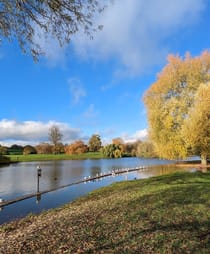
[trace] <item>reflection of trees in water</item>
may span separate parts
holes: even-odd
[[[76,181],[81,180],[83,177],[84,171],[84,167],[81,166],[83,165],[80,165],[73,163],[68,164],[64,163],[61,161],[53,161],[49,164],[47,172],[46,170],[45,172],[45,176],[48,178],[46,178],[49,184],[48,183],[47,189],[53,189],[61,186],[67,184],[72,183]]]
[[[90,175],[92,176],[96,176],[97,173],[98,175],[101,171],[101,168],[97,166],[92,166],[90,169]]]
[[[50,188],[55,188],[59,186],[60,185],[61,177],[62,174],[60,168],[61,166],[59,161],[53,161],[52,164],[51,168],[53,169],[49,170],[48,178],[49,177]]]
[[[78,178],[80,179],[82,177],[84,170],[82,167],[73,167],[75,168],[70,168],[67,173],[69,178],[74,179],[78,179]]]
[[[142,176],[143,175],[144,175],[148,177],[151,176],[156,176],[168,174],[183,170],[184,169],[176,167],[163,165],[161,166],[156,166],[143,169],[143,171],[140,170],[136,172]]]

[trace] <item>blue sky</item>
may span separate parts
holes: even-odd
[[[143,94],[155,80],[157,75],[166,63],[167,54],[178,54],[182,56],[188,51],[194,56],[198,55],[204,50],[209,50],[210,34],[210,0],[178,0],[173,2],[166,0],[117,0],[109,6],[103,14],[96,18],[95,22],[104,26],[103,30],[94,34],[94,40],[89,40],[82,32],[75,35],[70,44],[60,48],[57,42],[51,38],[34,36],[46,53],[46,56],[41,58],[38,63],[34,62],[31,56],[23,54],[15,41],[11,43],[3,41],[0,47],[0,70],[1,96],[0,119],[0,145],[18,144],[22,145],[29,144],[35,145],[41,142],[48,142],[48,130],[54,123],[58,126],[63,134],[63,143],[70,143],[82,138],[86,143],[91,135],[96,133],[100,135],[104,143],[109,143],[113,138],[120,137],[127,141],[133,141],[144,138],[147,133],[147,126],[146,112],[142,99]]]

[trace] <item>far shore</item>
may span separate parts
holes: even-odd
[[[193,167],[197,169],[210,168],[210,165],[208,161],[208,164],[205,166],[202,165],[200,160],[196,160],[194,161],[186,161],[176,162],[175,165],[179,167]]]
[[[9,159],[10,160],[0,162],[0,166],[2,164],[6,164],[22,162],[42,161],[63,160],[74,160],[95,159],[110,159],[106,157],[100,152],[87,152],[89,153],[75,154],[71,155],[65,154],[40,154],[20,155],[6,155],[5,157]],[[187,167],[192,167],[197,169],[210,168],[210,164],[209,163],[205,166],[202,165],[200,160],[193,160],[191,161],[185,160],[181,161],[178,161],[171,164],[168,164],[168,166]]]

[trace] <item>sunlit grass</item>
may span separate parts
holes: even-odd
[[[103,154],[100,152],[87,152],[89,153],[75,154],[71,155],[65,154],[38,154],[20,155],[7,155],[7,157],[9,157],[12,162],[17,162],[26,161],[24,162],[31,161],[41,161],[56,160],[60,160],[79,159],[96,159],[103,158]]]
[[[0,253],[151,253],[201,253],[205,254],[210,253],[210,172],[204,173],[197,172],[195,173],[178,173],[142,180],[136,180],[125,182],[115,183],[108,187],[105,187],[60,208],[43,213],[38,216],[30,216],[18,221],[3,225],[0,230]]]

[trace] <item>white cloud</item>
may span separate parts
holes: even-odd
[[[106,129],[102,130],[104,131],[99,132],[100,136],[101,136],[102,142],[103,145],[107,145],[111,143],[112,143],[113,136],[114,137],[116,137],[116,130],[113,128],[110,128]]]
[[[122,140],[126,143],[131,143],[135,142],[139,140],[144,140],[148,137],[148,133],[147,129],[144,129],[136,131],[134,134],[123,133],[121,134],[117,133],[115,129],[107,129],[100,133],[99,131],[99,133],[101,136],[103,145],[111,144],[113,139],[114,138],[118,137],[122,138]]]
[[[180,29],[192,24],[196,21],[204,7],[204,0],[178,0],[173,2],[166,0],[115,0],[113,4],[109,6],[103,14],[99,16],[97,22],[104,26],[102,31],[94,34],[94,40],[89,40],[84,34],[80,34],[73,40],[74,48],[79,56],[85,58],[90,58],[98,60],[113,59],[121,64],[121,68],[115,71],[117,75],[136,75],[141,73],[156,64],[159,64],[163,62],[168,52],[168,45],[166,41],[173,35],[177,36],[177,33]]]
[[[2,119],[0,122],[0,143],[1,145],[18,144],[22,145],[31,144],[37,144],[41,142],[49,142],[49,135],[48,137],[49,130],[52,125],[57,125],[63,135],[63,142],[65,143],[69,143],[77,139],[81,136],[81,132],[80,130],[75,128],[71,128],[67,123],[53,121],[49,121],[45,123],[43,122],[37,121],[27,121],[19,122],[14,120]]]
[[[130,142],[131,142],[131,143],[139,140],[143,140],[147,138],[148,134],[148,133],[147,129],[142,129],[144,130],[139,130],[134,133],[135,134],[130,135],[126,133],[122,134],[122,136],[121,136],[123,140],[125,143]]]
[[[113,59],[122,66],[115,71],[116,76],[129,75],[138,75],[154,65],[163,63],[169,50],[169,45],[167,41],[172,36],[178,36],[177,32],[189,25],[193,24],[197,21],[205,7],[205,0],[178,0],[173,2],[166,0],[114,0],[95,20],[94,24],[103,25],[103,29],[93,34],[93,41],[81,31],[72,37],[72,41],[75,51],[80,57],[101,60]],[[66,61],[68,51],[72,49],[66,43],[62,48],[58,41],[35,25],[35,29],[34,42],[40,45],[41,49],[45,52],[45,57],[50,65],[60,65]]]
[[[51,66],[63,65],[65,63],[66,59],[67,52],[68,46],[69,45],[65,44],[61,46],[58,40],[55,38],[49,33],[50,34],[47,33],[36,24],[34,24],[34,29],[33,42],[39,46],[42,52],[43,52],[48,65]]]
[[[72,98],[73,103],[76,104],[81,100],[81,98],[86,96],[86,92],[81,82],[78,78],[72,78],[68,79],[68,81],[69,86],[70,90],[70,91]]]

